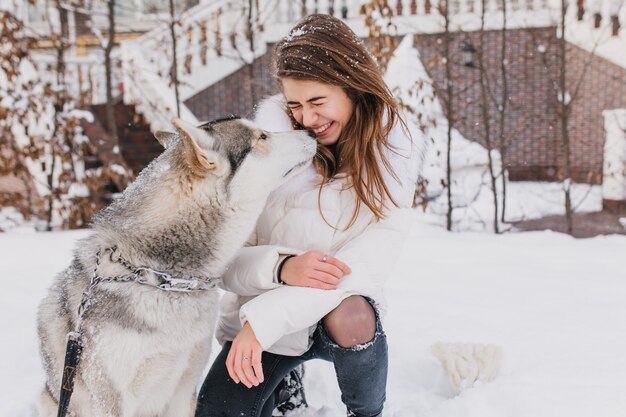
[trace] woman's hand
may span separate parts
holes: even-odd
[[[330,290],[336,289],[338,282],[343,276],[351,273],[350,269],[347,265],[335,258],[316,251],[308,251],[301,255],[292,257],[286,260],[282,267],[280,279],[285,283],[292,286],[309,287]]]
[[[241,382],[247,387],[257,386],[264,381],[261,359],[262,355],[262,348],[254,333],[252,328],[247,321],[233,341],[226,360],[226,367],[231,378],[237,383]]]

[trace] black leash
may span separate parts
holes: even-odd
[[[66,350],[61,387],[57,417],[64,417],[66,416],[70,401],[74,388],[74,383],[81,357],[83,347],[81,337],[82,324],[84,315],[86,311],[91,305],[93,297],[93,291],[95,287],[102,279],[97,273],[100,264],[101,252],[100,248],[96,255],[96,262],[91,282],[88,288],[83,292],[78,310],[78,319],[75,330],[67,335],[68,340]]]
[[[100,265],[102,249],[98,250],[93,274],[89,287],[83,292],[78,310],[78,319],[75,330],[67,335],[67,342],[57,417],[65,417],[67,412],[74,387],[75,379],[80,361],[83,348],[82,341],[82,324],[85,313],[93,303],[94,299],[93,292],[96,286],[102,282],[133,282],[154,287],[162,291],[192,292],[205,291],[217,286],[218,278],[203,279],[199,278],[179,278],[173,277],[169,274],[144,267],[135,267],[120,255],[116,246],[104,250],[110,251],[109,258],[111,262],[120,264],[128,270],[130,274],[107,277],[98,276],[98,269]],[[157,278],[157,283],[150,283],[146,275],[151,272]],[[207,286],[200,286],[201,282]]]
[[[79,365],[82,351],[82,346],[80,336],[76,339],[69,335],[66,350],[61,389],[59,400],[59,405],[57,417],[65,417],[68,409],[71,396],[73,392],[75,378],[78,366]]]

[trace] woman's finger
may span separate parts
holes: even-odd
[[[327,263],[333,265],[338,268],[342,271],[344,275],[350,274],[351,270],[348,265],[347,265],[336,258],[331,256],[328,256],[326,262]]]
[[[246,387],[250,388],[252,387],[252,383],[248,379],[244,370],[243,365],[243,354],[239,352],[236,353],[234,364],[234,369],[237,376],[240,380]]]
[[[345,274],[344,273],[341,269],[334,265],[330,263],[326,262],[318,262],[315,268],[317,271],[321,271],[329,274],[338,279],[342,278]]]
[[[252,351],[252,355],[251,362],[253,370],[260,384],[264,382],[264,376],[262,368],[262,349],[255,347]]]
[[[313,277],[308,277],[304,279],[303,278],[302,284],[299,286],[305,287],[321,289],[326,290],[333,290],[337,288],[337,286],[333,284],[329,284]]]
[[[240,380],[236,374],[234,367],[235,353],[235,348],[234,350],[231,344],[231,347],[227,356],[226,361],[226,365],[229,375],[234,382],[238,384]]]
[[[258,386],[259,382],[258,379],[254,373],[251,362],[251,357],[252,353],[242,355],[242,359],[241,366],[247,380],[251,385],[250,386],[246,385],[249,389],[252,386]]]
[[[310,274],[310,278],[312,278],[323,283],[331,285],[336,287],[339,282],[338,278],[328,273],[320,271],[312,271]]]

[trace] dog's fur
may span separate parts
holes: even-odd
[[[236,251],[249,236],[270,192],[291,177],[307,167],[316,151],[315,141],[304,132],[267,133],[245,120],[233,119],[208,123],[197,128],[179,120],[173,121],[179,133],[158,132],[156,136],[167,149],[150,164],[120,198],[98,215],[93,224],[94,234],[78,243],[71,265],[57,277],[39,308],[38,329],[47,381],[41,397],[40,417],[56,417],[67,334],[74,330],[81,296],[90,283],[96,263],[96,252],[116,245],[120,254],[134,266],[147,267],[179,277],[219,277]],[[209,355],[219,295],[215,289],[191,293],[167,292],[134,282],[103,282],[95,288],[93,305],[87,310],[82,327],[84,347],[68,415],[79,417],[188,417],[195,412],[195,390]],[[129,273],[123,266],[103,255],[98,271],[99,276],[108,277]]]

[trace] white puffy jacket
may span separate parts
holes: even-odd
[[[425,137],[409,123],[412,142],[398,124],[388,140],[395,151],[388,151],[386,155],[400,181],[396,181],[383,167],[386,183],[399,207],[389,210],[384,219],[379,222],[367,207],[362,205],[355,223],[344,231],[354,212],[357,197],[352,189],[347,189],[345,177],[336,178],[323,187],[318,203],[320,177],[312,166],[271,194],[247,246],[240,250],[229,268],[223,276],[223,288],[228,291],[222,298],[216,336],[220,343],[233,340],[245,322],[249,322],[264,350],[274,353],[294,356],[301,355],[309,349],[311,342],[310,337],[317,323],[346,297],[357,294],[372,298],[382,314],[385,309],[383,290],[386,279],[390,275],[409,230],[411,209],[417,179],[426,145]],[[275,276],[278,261],[288,254],[300,254],[309,250],[315,250],[334,256],[349,266],[353,272],[340,280],[336,290],[326,290],[282,285],[277,282]],[[262,103],[257,113],[256,122],[267,131],[291,130],[290,122],[283,109],[278,95]]]

